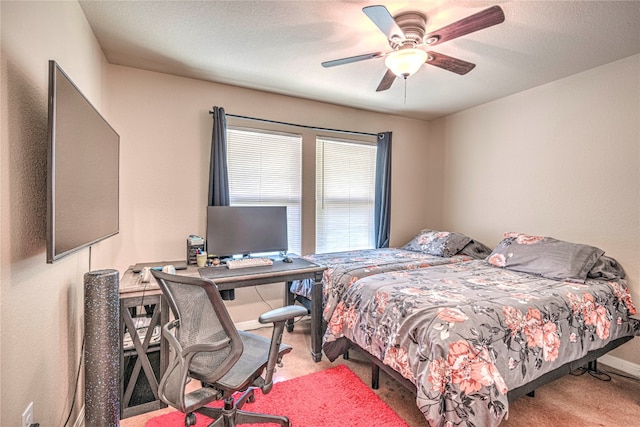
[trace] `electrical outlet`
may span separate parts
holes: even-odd
[[[25,410],[22,414],[21,422],[21,427],[30,427],[31,424],[33,424],[34,417],[33,414],[33,402],[30,402],[26,409]]]

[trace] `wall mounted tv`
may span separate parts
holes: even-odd
[[[55,61],[49,61],[48,124],[47,262],[51,263],[67,255],[119,233],[119,135],[92,105]]]
[[[213,254],[220,257],[236,255],[249,255],[253,253],[284,252],[288,251],[287,216],[287,206],[209,206],[207,212],[207,250],[209,254]]]

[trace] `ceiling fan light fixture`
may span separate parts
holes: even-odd
[[[416,48],[407,48],[391,52],[385,59],[385,64],[389,70],[391,70],[396,76],[405,78],[412,75],[418,71],[428,58],[428,54],[423,50]]]

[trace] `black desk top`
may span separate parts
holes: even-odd
[[[259,281],[263,283],[269,280],[275,282],[307,278],[311,278],[317,273],[324,271],[327,267],[299,258],[292,258],[293,263],[286,263],[280,260],[275,261],[271,266],[250,267],[230,269],[223,265],[212,267],[203,267],[198,269],[201,277],[213,280],[217,284],[252,281]]]
[[[292,258],[293,263],[286,263],[280,260],[275,261],[271,266],[230,269],[223,265],[215,267],[208,267],[198,268],[194,265],[189,265],[185,270],[177,270],[176,274],[181,275],[206,278],[214,281],[220,290],[224,290],[256,285],[305,279],[309,278],[321,280],[321,274],[327,267],[298,258]],[[120,293],[121,297],[135,296],[139,293],[154,294],[159,294],[160,290],[155,280],[145,283],[141,282],[142,276],[130,267],[120,280]]]

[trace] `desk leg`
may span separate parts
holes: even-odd
[[[161,312],[160,319],[161,336],[160,347],[160,357],[159,378],[161,379],[166,371],[168,367],[169,363],[169,344],[167,340],[162,333],[162,327],[169,322],[169,308],[168,303],[165,297],[161,295],[160,300],[160,308]],[[163,403],[163,407],[166,407],[167,405]]]
[[[150,342],[155,326],[161,326],[168,321],[169,317],[168,305],[165,299],[159,295],[143,297],[121,298],[120,303],[121,311],[120,328],[121,340],[125,330],[130,333],[135,351],[127,351],[128,354],[137,356],[133,369],[127,383],[125,385],[124,365],[123,361],[125,353],[121,343],[121,367],[120,380],[121,402],[121,418],[125,418],[168,406],[158,399],[158,379],[162,377],[168,366],[168,344],[163,336],[160,343],[160,371],[157,379],[147,353],[150,347]],[[130,310],[144,304],[154,307],[147,334],[142,342],[135,327],[134,320]],[[133,394],[136,388],[137,381],[141,373],[143,373],[153,394],[155,400],[146,403],[130,406]]]
[[[314,362],[319,362],[322,357],[322,347],[323,323],[324,323],[323,316],[322,301],[323,303],[322,273],[317,273],[315,277],[315,281],[312,292],[311,321],[311,342],[312,350],[311,352]]]
[[[295,304],[295,298],[294,294],[290,291],[292,282],[288,281],[290,282],[285,282],[284,301],[284,306],[293,305]],[[294,328],[294,319],[288,319],[286,322],[286,330],[289,332],[293,332]]]
[[[130,314],[125,308],[124,318],[124,322],[131,337],[137,355],[137,359],[133,369],[129,383],[126,387],[123,399],[124,403],[128,406],[135,388],[136,382],[141,370],[143,370],[154,396],[158,401],[158,382],[148,357],[148,351],[153,329],[159,324],[161,315],[159,306],[154,312],[149,325],[148,330],[143,341],[141,341]]]

